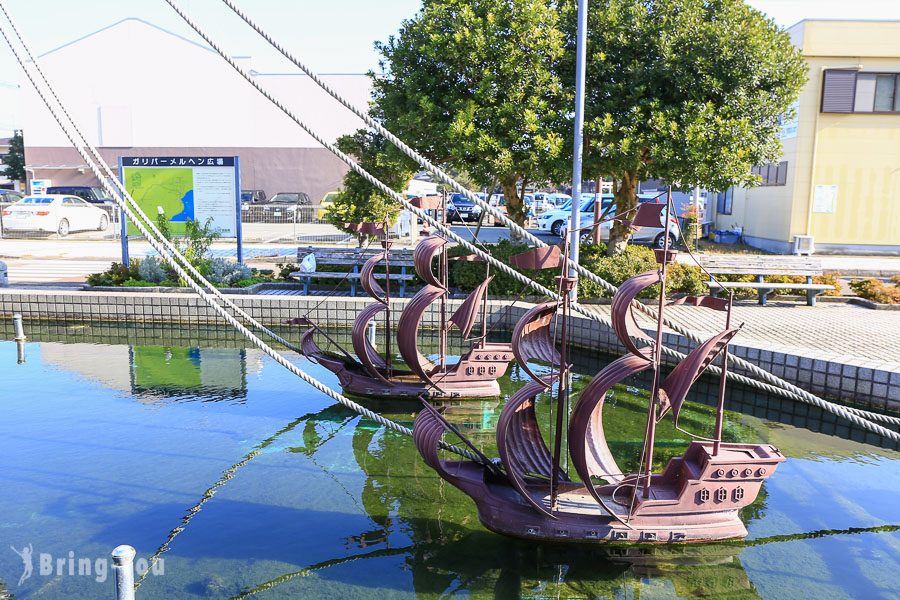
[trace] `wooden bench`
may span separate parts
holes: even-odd
[[[303,292],[308,296],[310,285],[313,279],[346,279],[350,284],[352,296],[356,296],[359,285],[360,270],[365,262],[373,256],[382,252],[380,247],[366,249],[360,248],[307,247],[297,249],[297,260],[299,264],[308,254],[314,254],[316,262],[316,271],[312,273],[292,272],[290,276],[304,283]],[[389,273],[390,282],[399,282],[399,297],[405,297],[407,282],[414,280],[416,275],[407,271],[413,267],[413,252],[410,248],[409,249],[391,250],[389,260],[390,268],[399,267],[401,273]],[[350,272],[329,270],[335,266],[350,267]],[[381,271],[375,274],[376,279],[387,279],[389,275]]]
[[[702,255],[700,263],[711,274],[754,275],[757,282],[739,282],[719,281],[718,283],[729,289],[758,289],[759,305],[765,305],[767,297],[774,289],[793,289],[805,292],[808,306],[815,306],[817,296],[826,291],[834,289],[832,285],[812,283],[812,278],[824,274],[820,262],[808,257],[750,255]],[[772,275],[806,276],[806,283],[786,283],[766,282],[764,277]],[[711,280],[708,284],[712,295],[716,296],[720,291],[717,283]]]

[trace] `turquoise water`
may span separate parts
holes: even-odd
[[[130,543],[144,560],[164,547],[162,569],[145,577],[136,598],[614,598],[896,598],[900,589],[900,531],[900,460],[900,452],[851,440],[862,436],[806,409],[789,416],[777,402],[743,393],[733,402],[743,411],[730,414],[730,436],[776,444],[790,458],[767,483],[762,498],[744,515],[751,535],[744,543],[655,549],[611,549],[538,545],[500,537],[481,528],[470,500],[424,466],[409,441],[336,405],[227,332],[209,330],[119,329],[79,325],[33,328],[24,364],[16,364],[16,345],[0,342],[4,379],[0,439],[0,598],[114,598],[112,575],[101,566],[113,546]],[[452,406],[447,414],[487,447],[502,401]],[[634,443],[631,423],[640,423],[640,396],[619,389],[609,417],[615,448],[627,451]],[[395,419],[411,424],[413,408],[403,404],[375,406]],[[12,551],[33,548],[33,573],[19,585],[24,561]],[[660,446],[676,453],[684,441],[663,430]],[[697,402],[691,408],[696,423],[708,424],[709,407]],[[334,385],[334,376],[299,358],[301,367]],[[604,364],[602,357],[584,356],[581,369],[589,373]],[[793,423],[840,434],[819,434]],[[505,391],[517,386],[515,369]],[[41,554],[53,561],[52,568],[41,562]]]

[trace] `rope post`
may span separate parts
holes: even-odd
[[[113,550],[111,554],[113,562],[113,570],[115,575],[116,595],[116,600],[135,600],[134,570],[133,563],[137,551],[131,546],[127,545],[120,545]]]

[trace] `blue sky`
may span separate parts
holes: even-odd
[[[372,46],[373,40],[383,40],[396,31],[403,19],[413,15],[420,6],[419,0],[234,0],[237,4],[270,32],[295,54],[319,72],[364,72],[377,66],[377,56]],[[138,17],[180,34],[193,37],[189,29],[163,0],[84,0],[80,2],[61,2],[57,0],[5,0],[6,5],[35,52],[42,53],[127,17]],[[252,55],[255,69],[267,71],[283,71],[290,67],[218,0],[180,0],[181,6],[202,23],[234,55]],[[804,18],[845,18],[900,19],[900,0],[748,0],[749,4],[767,13],[783,26],[788,26]],[[5,44],[0,39],[0,137],[17,125],[18,117],[13,86],[21,82],[18,67]],[[90,77],[91,70],[85,66],[85,76]]]

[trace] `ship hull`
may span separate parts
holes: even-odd
[[[377,369],[382,378],[373,377],[362,365],[348,358],[323,352],[308,339],[303,346],[305,355],[337,375],[344,393],[359,397],[381,399],[387,398],[416,400],[421,397],[432,399],[475,399],[499,397],[500,389],[497,379],[505,373],[512,354],[508,344],[487,344],[464,355],[459,362],[449,367],[446,373],[440,372],[431,377],[437,387],[429,385],[412,372],[398,369]]]
[[[503,535],[542,542],[612,544],[635,543],[650,544],[697,543],[744,538],[748,533],[739,515],[739,510],[754,501],[763,482],[785,458],[771,446],[722,444],[724,457],[711,457],[703,444],[693,443],[683,457],[674,459],[663,473],[653,476],[650,499],[643,499],[640,489],[635,499],[632,516],[628,516],[632,486],[628,484],[600,486],[595,491],[616,516],[603,509],[584,485],[561,482],[558,505],[552,517],[536,510],[504,478],[490,475],[481,465],[468,461],[441,461],[440,475],[471,497],[476,504],[480,521],[486,528]],[[544,481],[528,486],[532,499],[549,508],[549,493]]]

